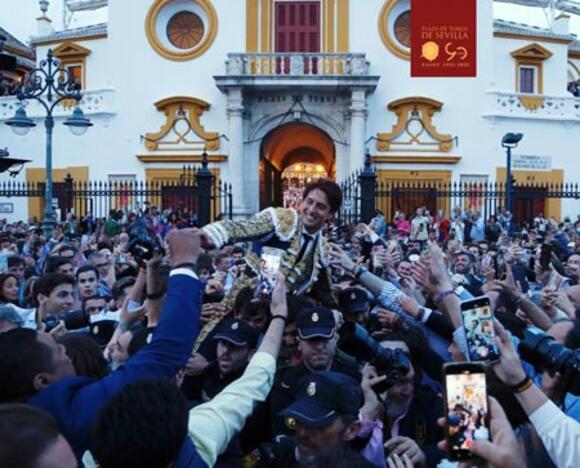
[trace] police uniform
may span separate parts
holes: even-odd
[[[270,436],[267,424],[268,420],[266,407],[265,403],[259,403],[252,414],[247,420],[242,430],[231,440],[226,449],[217,460],[216,465],[225,468],[237,468],[242,466],[243,455],[258,446],[265,440],[269,440]],[[222,391],[227,385],[236,380],[244,373],[246,366],[226,375],[221,374],[217,361],[213,361],[202,375],[185,378],[181,388],[187,399],[197,404],[209,401]],[[235,346],[244,347],[253,350],[257,348],[259,337],[259,332],[245,322],[237,319],[226,318],[218,326],[213,337],[213,341],[225,341]]]
[[[356,319],[361,314],[369,313],[370,307],[370,301],[366,291],[358,287],[350,287],[352,288],[347,288],[340,292],[338,296],[338,302],[340,311],[344,314],[347,319],[352,320]]]
[[[297,423],[310,428],[323,428],[329,426],[337,417],[345,415],[357,416],[358,412],[364,401],[359,382],[348,376],[337,372],[327,371],[318,371],[309,374],[298,382],[296,398],[294,402],[282,411],[282,415],[287,419],[289,425]],[[271,467],[282,468],[304,466],[299,464],[300,453],[297,448],[297,441],[291,437],[281,437],[278,442],[265,444],[244,458],[244,467]],[[357,466],[374,466],[361,456],[348,451],[357,461]]]
[[[275,436],[282,434],[291,435],[292,431],[285,423],[284,418],[280,417],[280,412],[294,402],[301,379],[313,373],[302,362],[301,364],[285,368],[278,371],[270,396],[270,414],[272,429]],[[333,337],[335,332],[335,320],[332,311],[323,307],[313,307],[299,312],[296,319],[299,337],[305,339],[320,337],[329,339]],[[360,383],[361,377],[359,367],[355,359],[337,349],[330,370],[349,376]]]

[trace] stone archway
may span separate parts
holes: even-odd
[[[285,169],[298,163],[306,163],[324,167],[324,173],[333,179],[336,171],[336,152],[334,143],[327,133],[316,126],[300,122],[293,122],[278,127],[270,131],[262,142],[260,150],[259,182],[260,192],[260,209],[272,206],[283,206],[282,185],[282,174]]]

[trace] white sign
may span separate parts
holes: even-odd
[[[512,169],[537,170],[551,170],[552,166],[552,160],[551,156],[542,156],[532,155],[518,154],[514,154],[512,161]]]

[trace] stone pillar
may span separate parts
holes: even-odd
[[[351,128],[350,133],[350,147],[349,164],[344,166],[347,170],[348,176],[355,171],[363,168],[365,160],[365,150],[364,146],[366,137],[366,121],[367,117],[366,90],[358,88],[353,88],[351,92],[351,105],[349,109],[350,113]]]
[[[243,120],[244,108],[242,87],[228,88],[227,110],[229,129],[228,135],[229,141],[228,165],[230,182],[232,186],[233,200],[233,212],[234,218],[244,218],[248,216],[248,211],[245,194],[244,183],[245,172],[244,161],[244,125]]]
[[[55,31],[52,26],[52,21],[48,18],[47,13],[48,8],[49,4],[48,0],[40,0],[39,5],[42,15],[36,19],[37,25],[37,35],[42,36],[51,34]]]

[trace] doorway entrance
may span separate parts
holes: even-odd
[[[301,123],[289,123],[272,130],[263,141],[261,146],[259,171],[260,177],[260,209],[271,207],[296,206],[301,200],[301,190],[308,182],[323,177],[335,178],[335,149],[333,141],[326,133],[313,125]]]

